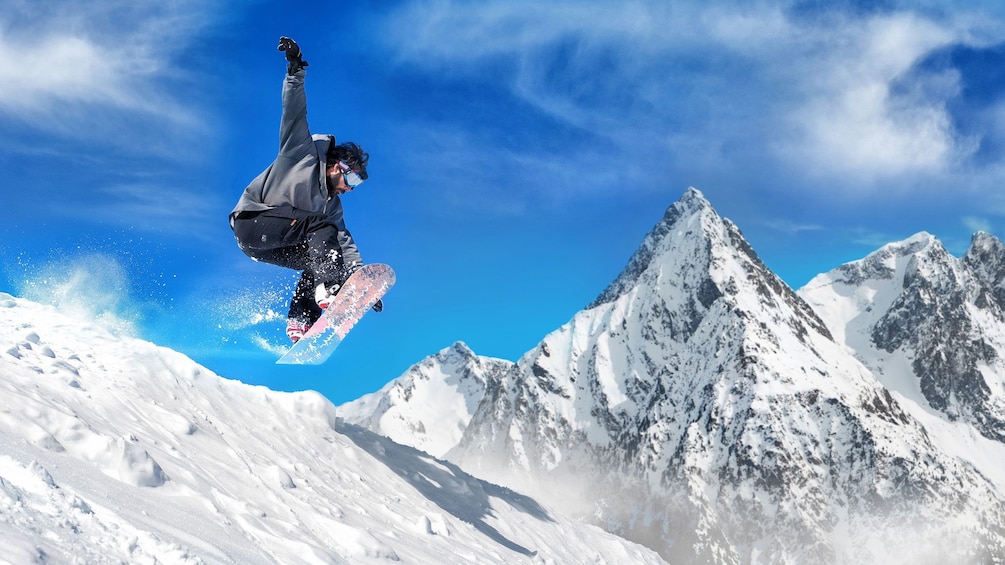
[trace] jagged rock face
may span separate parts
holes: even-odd
[[[1005,350],[1005,289],[1001,286],[1005,271],[1005,250],[999,240],[987,234],[978,234],[963,259],[953,258],[937,239],[927,234],[919,234],[905,241],[889,245],[862,260],[841,267],[810,282],[800,293],[829,315],[831,325],[888,383],[914,380],[926,404],[944,414],[948,419],[969,422],[985,437],[1005,443],[1005,361],[1000,357]],[[910,365],[907,380],[899,364]],[[901,390],[910,397],[911,391]]]
[[[963,262],[980,282],[993,293],[999,308],[1005,303],[1005,245],[997,238],[985,232],[978,232],[973,238],[970,247],[963,258]],[[978,307],[985,307],[990,305],[985,303],[978,303]]]
[[[596,300],[511,366],[495,371],[459,442],[446,456],[469,471],[537,495],[555,505],[656,550],[673,563],[898,562],[926,559],[966,562],[974,552],[1005,560],[1005,514],[1001,492],[972,467],[934,445],[923,427],[844,345],[844,326],[837,338],[812,308],[765,267],[732,223],[718,216],[700,192],[692,189],[670,208],[617,278]]]

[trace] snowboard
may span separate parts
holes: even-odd
[[[319,365],[325,362],[332,354],[352,328],[395,283],[395,273],[387,264],[367,264],[353,273],[340,288],[333,301],[318,320],[276,363],[285,364]]]

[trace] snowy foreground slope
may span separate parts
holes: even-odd
[[[427,563],[663,563],[654,553],[590,526],[572,522],[527,496],[475,479],[454,466],[336,419],[334,407],[317,393],[281,393],[220,378],[179,353],[138,340],[114,336],[96,326],[61,316],[52,308],[0,294],[0,563]]]
[[[733,223],[719,216],[700,192],[692,189],[668,209],[617,278],[598,298],[515,363],[481,358],[459,343],[425,360],[379,392],[339,408],[341,416],[404,443],[419,443],[476,475],[520,488],[547,502],[655,550],[674,563],[1005,563],[1005,484],[1003,443],[981,435],[973,418],[947,419],[879,378],[869,357],[856,353],[836,330],[762,263]],[[423,403],[434,397],[450,409],[445,422],[436,418]],[[935,378],[955,379],[952,373],[936,372]],[[997,365],[977,364],[987,374]],[[984,413],[996,416],[993,401]],[[934,333],[941,321],[929,322]]]

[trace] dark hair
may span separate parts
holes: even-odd
[[[346,164],[364,180],[368,178],[366,170],[369,155],[358,144],[351,142],[346,142],[338,145],[330,144],[327,154],[328,163],[339,160]]]

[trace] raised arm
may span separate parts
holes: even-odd
[[[284,82],[282,101],[282,115],[280,129],[280,156],[296,159],[301,158],[313,150],[313,143],[307,121],[307,105],[304,84],[307,62],[302,59],[300,48],[293,40],[287,37],[281,37],[278,49],[285,52],[288,62],[287,75]]]

